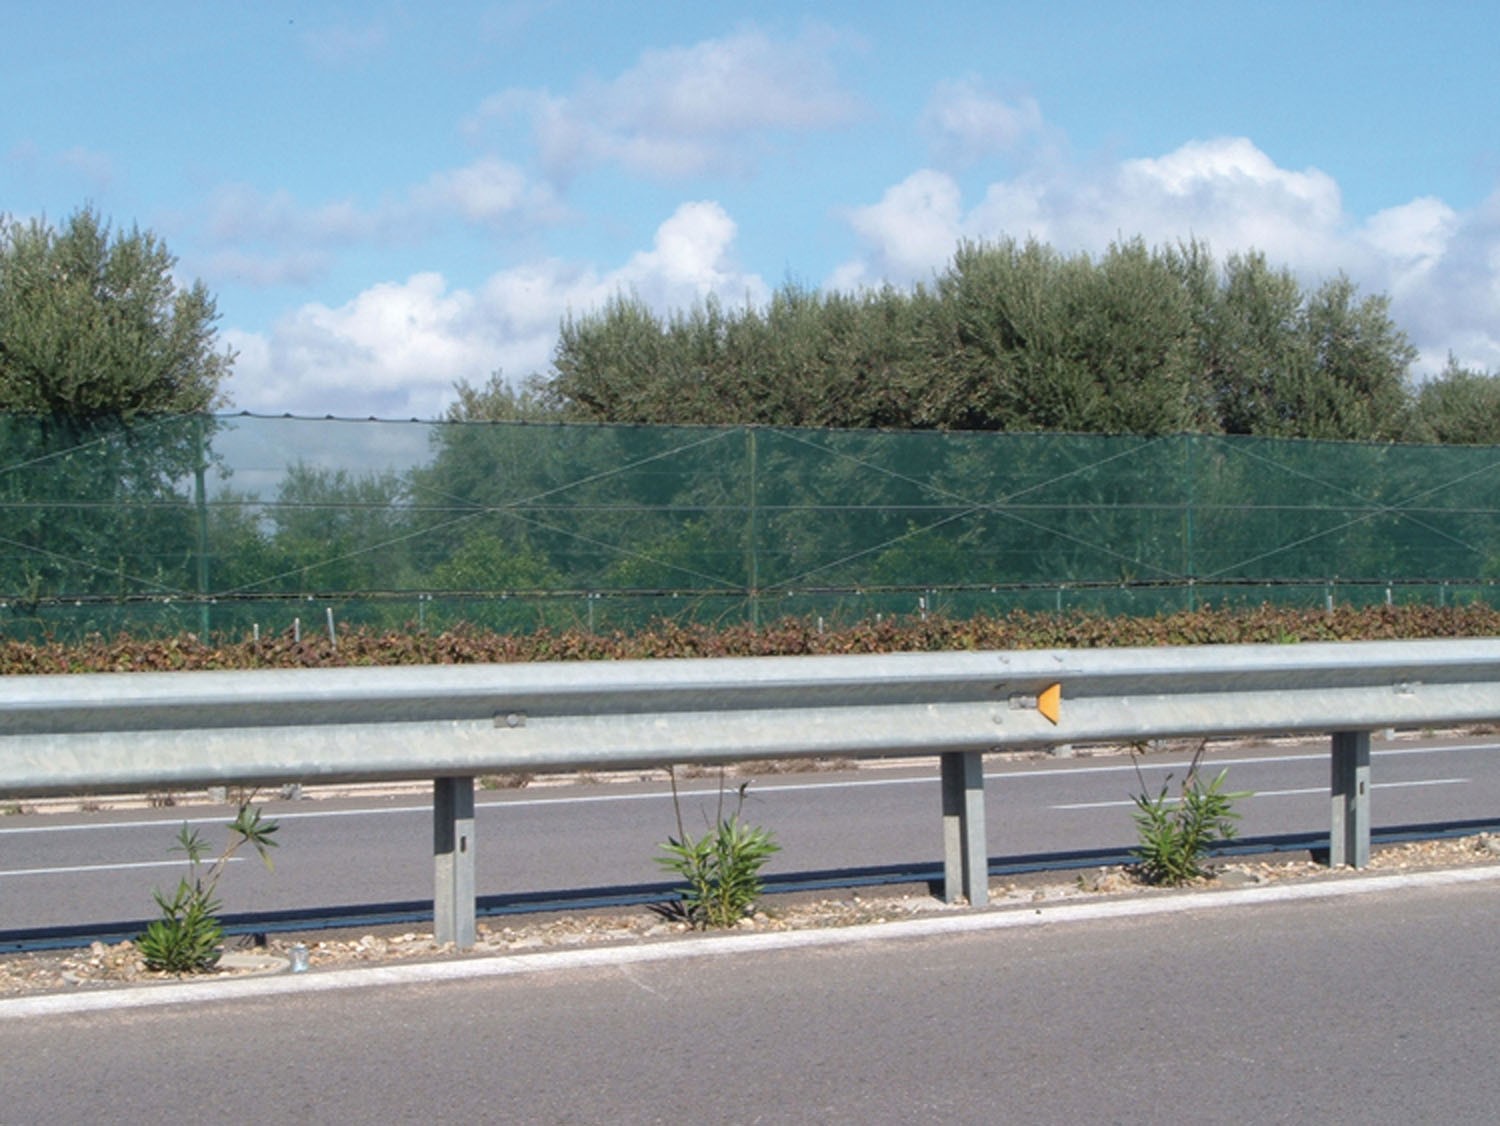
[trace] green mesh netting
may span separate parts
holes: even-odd
[[[656,617],[748,622],[798,614],[837,621],[926,611],[956,616],[1024,609],[1146,614],[1202,605],[1489,601],[1500,539],[1500,449],[1287,441],[1199,436],[1159,438],[1009,434],[341,421],[234,417],[157,419],[122,429],[0,417],[0,594],[7,633],[148,632],[324,629],[328,618],[377,627],[628,627]]]

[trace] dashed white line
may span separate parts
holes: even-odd
[[[0,870],[0,878],[23,876],[67,874],[172,867],[180,867],[186,862],[181,858],[172,860],[137,862],[124,862],[104,864],[65,866],[23,869]],[[242,857],[227,857],[224,863],[238,863]]]
[[[1466,777],[1395,782],[1373,783],[1372,789],[1412,788],[1445,785],[1465,784],[1472,781]],[[1328,796],[1329,790],[1328,786],[1288,789],[1255,791],[1247,795],[1250,799],[1290,796],[1319,795]],[[1050,806],[1053,810],[1080,810],[1127,807],[1138,804],[1132,799],[1077,803],[1063,803]]]

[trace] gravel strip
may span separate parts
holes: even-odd
[[[504,925],[480,923],[476,945],[468,952],[437,944],[429,932],[366,933],[352,938],[346,930],[274,936],[263,946],[230,947],[217,969],[201,979],[288,971],[293,944],[305,946],[310,971],[411,959],[441,959],[668,940],[689,932],[688,924],[647,908],[627,912],[599,913],[576,912],[514,919]],[[81,949],[0,956],[0,997],[47,994],[181,980],[181,976],[148,971],[132,942]],[[943,903],[922,892],[779,901],[740,922],[742,931],[775,931],[881,923],[925,914],[968,910]],[[1129,869],[1114,866],[1064,878],[1054,872],[991,885],[991,911],[1050,902],[1168,893],[1140,884]],[[1414,843],[1376,849],[1365,872],[1413,871],[1500,862],[1500,834]],[[1360,873],[1332,870],[1306,859],[1228,862],[1196,886],[1204,889],[1242,887],[1287,880],[1310,881],[1359,879]]]

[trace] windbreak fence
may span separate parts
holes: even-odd
[[[0,416],[0,620],[8,636],[198,632],[205,635],[326,628],[328,620],[377,628],[628,629],[655,618],[754,623],[792,615],[838,623],[890,614],[1003,614],[1015,608],[1149,614],[1206,605],[1493,601],[1500,534],[1500,448],[1328,443],[1205,436],[1148,437],[320,420],[242,416],[165,417],[121,426],[93,426]]]

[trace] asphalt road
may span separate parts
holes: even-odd
[[[1500,1097],[1500,1070],[1493,1067],[1494,1016],[1500,996],[1492,936],[1500,926],[1500,880],[1458,886],[1409,887],[1354,896],[1056,922],[995,931],[608,965],[471,980],[283,994],[258,999],[0,1020],[5,1095],[0,1118],[11,1126],[79,1121],[150,1122],[186,1117],[198,1122],[875,1123],[1001,1123],[1492,1122]]]
[[[144,919],[152,916],[151,887],[172,888],[185,867],[168,851],[185,816],[195,821],[214,850],[224,841],[223,806],[69,815],[0,816],[0,930]],[[676,822],[665,785],[633,783],[481,792],[475,837],[479,894],[490,895],[659,882],[665,877],[653,858]],[[250,858],[235,861],[220,884],[225,911],[235,912],[431,899],[433,882],[430,796],[269,803],[268,814],[281,823],[274,875]],[[911,769],[872,768],[841,775],[772,775],[753,783],[745,817],[772,828],[782,846],[769,871],[789,872],[942,861],[940,806],[934,766]],[[1136,840],[1130,795],[1140,787],[1128,758],[993,762],[986,771],[988,850],[992,857],[1128,845]],[[1493,745],[1471,740],[1440,745],[1376,744],[1372,809],[1376,825],[1500,816],[1500,756]],[[1228,787],[1254,793],[1239,803],[1241,836],[1328,830],[1328,754],[1323,743],[1312,747],[1227,748],[1210,755],[1208,770],[1228,769]],[[698,780],[684,814],[688,829],[700,832],[713,811],[712,781]],[[1170,773],[1180,780],[1184,755],[1145,759],[1144,781],[1154,791]]]

